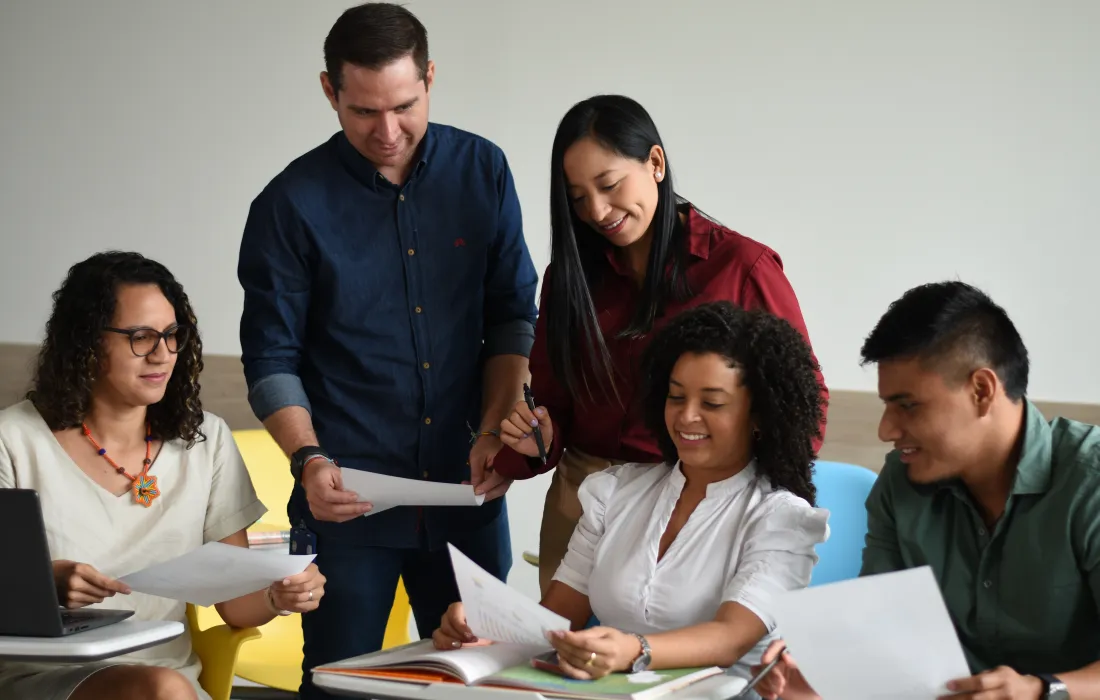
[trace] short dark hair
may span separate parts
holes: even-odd
[[[665,147],[653,119],[640,103],[628,97],[619,95],[595,95],[572,106],[560,121],[551,150],[551,270],[546,279],[548,350],[551,367],[574,400],[594,400],[593,383],[601,389],[605,399],[615,390],[611,360],[592,295],[609,269],[605,254],[614,246],[578,218],[573,207],[564,173],[564,156],[572,144],[589,137],[615,154],[641,162],[647,161],[654,146]],[[666,152],[664,176],[657,185],[658,200],[651,227],[652,236],[646,275],[632,316],[623,329],[615,329],[619,337],[638,338],[648,334],[669,300],[684,301],[692,296],[687,280],[686,232],[677,212],[679,200],[673,189],[673,172]]]
[[[367,2],[345,10],[332,27],[324,43],[324,58],[329,81],[334,92],[338,94],[342,88],[342,71],[344,64],[348,63],[373,70],[378,70],[406,56],[411,56],[422,81],[427,75],[429,56],[427,31],[423,24],[404,6],[386,2]]]
[[[917,286],[892,303],[864,342],[861,350],[862,364],[904,359],[917,359],[939,368],[947,378],[961,380],[980,367],[991,367],[1003,384],[1007,396],[1015,402],[1027,394],[1029,363],[1027,350],[1018,331],[1005,311],[980,290],[960,281],[946,281]]]
[[[182,286],[162,264],[133,252],[108,251],[96,254],[71,267],[61,286],[53,295],[53,310],[47,322],[45,337],[38,354],[32,389],[27,395],[52,431],[79,427],[87,415],[103,352],[104,329],[110,326],[115,312],[118,288],[124,285],[156,284],[174,308],[177,323],[187,328],[187,342],[179,348],[175,366],[161,401],[148,407],[148,418],[153,437],[164,440],[180,438],[190,443],[203,438],[200,427],[203,421],[199,379],[203,366],[201,341],[194,312]]]
[[[817,377],[819,367],[805,338],[786,321],[762,309],[747,311],[727,301],[706,303],[677,315],[655,336],[643,357],[643,409],[647,428],[656,438],[664,459],[670,463],[678,460],[678,453],[666,426],[664,414],[672,369],[681,356],[688,353],[698,354],[715,353],[740,369],[742,385],[750,392],[752,413],[760,434],[754,447],[758,471],[767,477],[775,488],[785,489],[815,505],[817,492],[812,481],[813,465],[816,458],[812,441],[820,438],[826,400]]]

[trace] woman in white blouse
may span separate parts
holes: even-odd
[[[564,672],[578,679],[596,678],[613,672],[718,665],[746,675],[776,633],[771,601],[780,592],[807,587],[816,558],[814,546],[826,540],[828,512],[814,508],[815,490],[811,480],[814,440],[821,424],[822,400],[812,353],[803,337],[785,321],[764,311],[747,312],[727,302],[709,303],[678,315],[655,337],[644,358],[644,410],[648,426],[656,435],[666,460],[663,464],[625,464],[588,476],[579,490],[584,512],[542,605],[571,620],[572,631],[554,632],[551,640]],[[451,606],[433,637],[437,648],[448,649],[476,642],[465,621],[461,602]],[[582,629],[593,613],[602,625]]]
[[[0,412],[0,487],[37,490],[47,533],[59,605],[70,608],[93,606],[134,611],[134,619],[185,621],[185,603],[133,592],[116,578],[175,557],[213,541],[248,547],[246,528],[265,513],[226,422],[202,410],[199,394],[202,349],[194,315],[184,290],[165,267],[137,253],[100,253],[74,266],[55,296],[29,399]],[[191,700],[208,697],[196,683],[201,668],[186,634],[165,644],[96,664],[67,664],[0,662],[0,699],[71,700]],[[272,584],[266,589],[216,606],[225,622],[236,627],[260,626],[278,615],[314,610],[324,594],[324,578],[313,564],[303,573]]]

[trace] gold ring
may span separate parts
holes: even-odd
[[[313,595],[313,591],[311,588],[308,592],[308,601],[312,602],[314,597]]]
[[[596,652],[592,651],[590,657],[585,663],[585,666],[592,666],[597,656]]]

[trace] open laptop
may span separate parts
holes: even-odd
[[[60,637],[116,623],[133,615],[133,611],[90,609],[67,610],[59,606],[48,543],[40,502],[36,491],[27,489],[0,489],[0,532],[7,533],[4,558],[19,573],[5,578],[4,593],[0,598],[0,636]]]

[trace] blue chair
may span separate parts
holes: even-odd
[[[867,526],[865,501],[877,477],[874,472],[866,468],[840,462],[816,461],[813,482],[817,490],[817,505],[830,511],[829,523],[830,535],[828,540],[815,548],[820,560],[813,569],[810,587],[855,578],[859,575]]]

